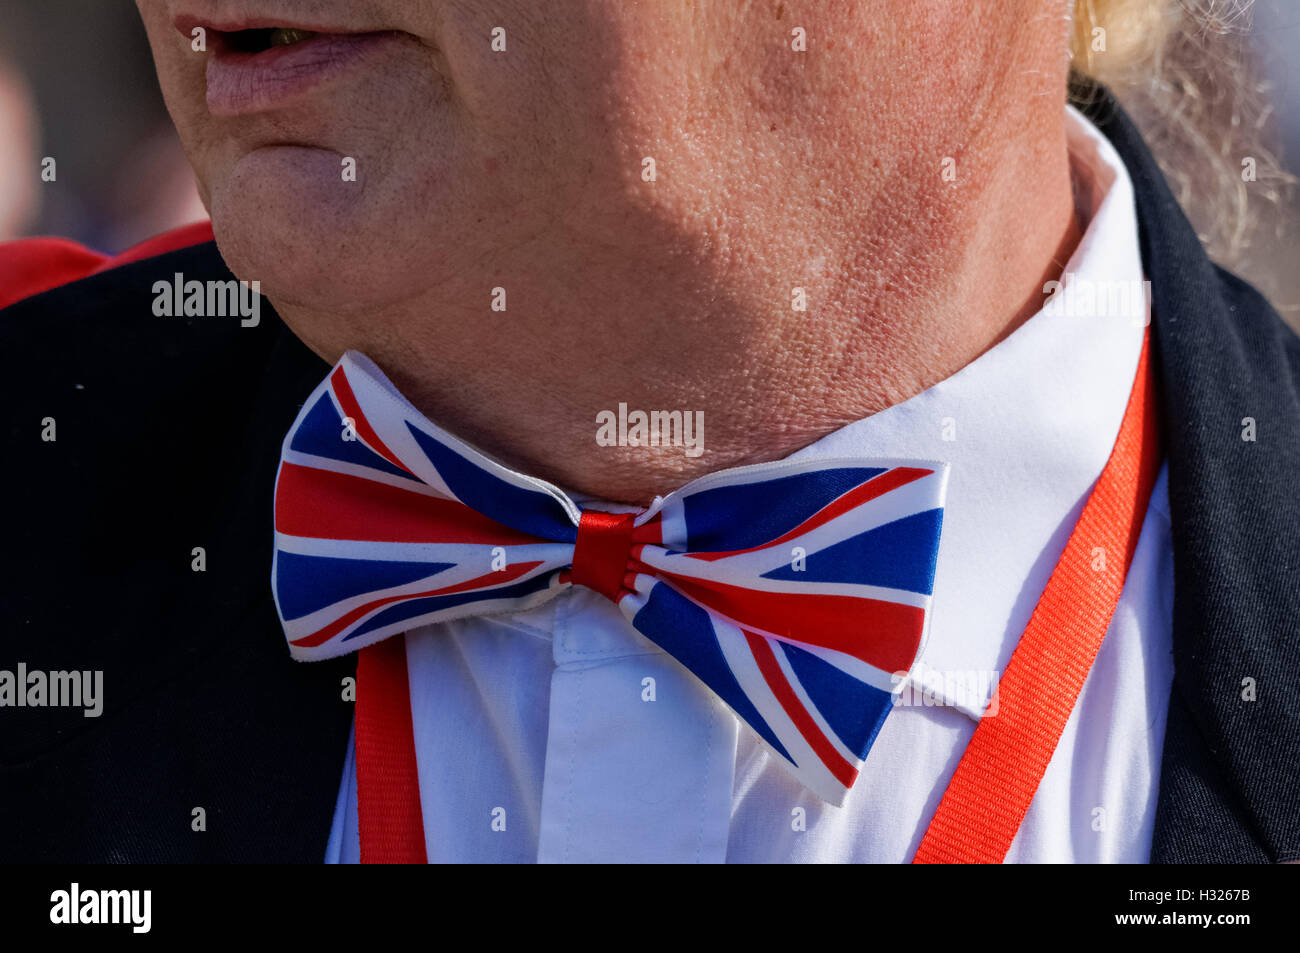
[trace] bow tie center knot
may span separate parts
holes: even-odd
[[[570,579],[572,583],[585,586],[616,602],[623,589],[632,545],[635,513],[609,513],[591,510],[582,511],[578,528]]]

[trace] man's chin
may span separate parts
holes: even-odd
[[[263,292],[274,301],[315,309],[347,311],[381,307],[414,292],[418,272],[393,256],[392,228],[371,202],[362,200],[362,183],[341,178],[342,157],[325,149],[279,146],[259,149],[241,158],[226,182],[212,189],[210,208],[214,232],[224,260],[239,279],[260,281]]]

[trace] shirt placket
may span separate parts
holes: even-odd
[[[562,597],[555,616],[554,653],[538,862],[719,863],[726,859],[738,722],[685,668],[632,628],[615,606],[594,593],[578,588]]]

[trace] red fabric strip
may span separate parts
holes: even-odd
[[[138,260],[163,254],[180,248],[213,240],[211,223],[206,221],[174,229],[146,240],[114,257],[107,256],[68,239],[51,237],[34,237],[0,243],[0,308],[4,308],[20,300]]]
[[[358,820],[362,863],[427,863],[410,704],[404,637],[393,637],[361,650],[358,658],[355,744],[358,793]]]
[[[147,239],[103,262],[94,270],[96,274],[137,261],[162,255],[185,247],[215,241],[211,222],[206,220],[178,227]]]

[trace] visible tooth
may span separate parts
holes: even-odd
[[[270,38],[271,45],[291,45],[315,35],[313,32],[309,31],[291,28],[277,28],[272,31]]]

